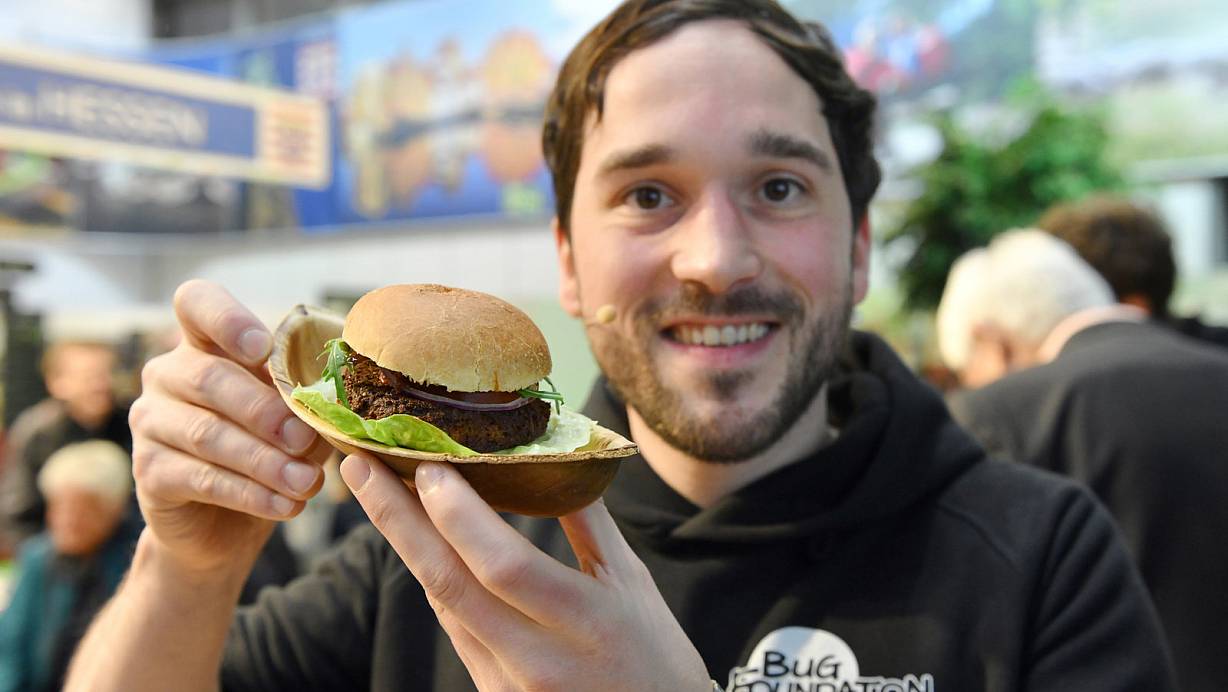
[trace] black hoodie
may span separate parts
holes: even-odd
[[[627,459],[604,499],[716,679],[736,692],[1111,691],[1173,689],[1168,657],[1148,598],[1106,514],[1087,493],[1071,483],[1029,468],[992,461],[952,422],[939,396],[923,384],[874,336],[855,334],[829,389],[830,415],[840,437],[810,458],[797,461],[701,510],[671,490],[639,456]],[[282,591],[267,591],[254,608],[240,612],[228,644],[223,677],[224,689],[398,689],[449,692],[474,689],[411,575],[379,534],[369,527],[355,532],[319,570]],[[575,561],[556,521],[514,517],[511,521],[544,550],[567,562]],[[586,408],[586,414],[627,435],[625,409],[599,381]]]

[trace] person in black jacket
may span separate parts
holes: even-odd
[[[1176,283],[1177,269],[1170,235],[1162,220],[1153,212],[1128,200],[1110,196],[1095,196],[1082,200],[1056,205],[1045,212],[1037,222],[1038,227],[1067,242],[1108,281],[1118,301],[1144,310],[1152,319],[1181,333],[1220,346],[1228,346],[1228,326],[1208,324],[1197,315],[1178,316],[1169,311],[1169,302]]]
[[[1003,334],[1010,343],[998,350],[1018,354],[1033,350],[1032,367],[1021,367],[979,388],[951,395],[952,414],[995,455],[1066,475],[1088,485],[1113,515],[1153,597],[1170,642],[1181,688],[1193,692],[1221,690],[1228,675],[1223,624],[1228,615],[1228,553],[1221,545],[1228,528],[1228,464],[1224,463],[1228,440],[1224,421],[1228,406],[1228,353],[1144,319],[1144,313],[1113,306],[1113,297],[1091,267],[1081,261],[1066,244],[1038,230],[1001,236],[987,249],[960,260],[948,282],[940,312],[962,303],[963,326],[942,331],[944,354],[957,354],[950,364],[980,372],[990,369],[958,358],[958,354],[993,352],[994,348],[968,345],[976,331]]]
[[[180,287],[176,307],[190,341],[146,369],[146,391],[134,409],[137,481],[149,523],[125,587],[96,623],[74,665],[69,690],[212,687],[220,670],[223,689],[602,690],[880,690],[1173,690],[1166,650],[1144,589],[1106,515],[1087,493],[1066,480],[990,460],[880,340],[849,331],[851,309],[865,294],[870,240],[865,210],[880,178],[870,138],[874,99],[851,82],[829,37],[766,0],[632,0],[615,9],[569,55],[548,104],[542,142],[556,188],[556,232],[563,307],[591,324],[587,333],[605,377],[593,392],[587,412],[634,437],[642,454],[626,462],[604,500],[556,521],[498,517],[447,465],[422,463],[412,493],[390,470],[365,454],[346,457],[340,470],[374,525],[356,531],[313,573],[230,617],[239,576],[274,521],[293,514],[316,488],[322,447],[256,375],[271,345],[268,333],[220,287],[198,281]]]

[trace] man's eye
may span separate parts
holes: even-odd
[[[800,190],[799,184],[795,181],[785,178],[775,178],[765,182],[762,188],[762,196],[768,201],[777,203],[787,201],[796,192]]]
[[[628,202],[638,209],[645,210],[654,210],[666,207],[671,205],[673,201],[665,192],[656,187],[639,187],[632,191],[628,196]]]

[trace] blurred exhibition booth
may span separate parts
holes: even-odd
[[[578,399],[595,373],[580,328],[556,307],[551,186],[539,150],[539,119],[557,67],[569,48],[614,3],[585,0],[392,0],[385,2],[217,0],[45,0],[8,7],[0,21],[0,291],[4,312],[6,423],[19,405],[36,397],[31,378],[40,343],[58,337],[105,339],[128,345],[132,365],[171,338],[170,298],[176,285],[191,276],[218,280],[271,323],[298,302],[345,306],[368,288],[395,282],[440,282],[493,292],[525,307],[548,333],[563,391]],[[1115,157],[1136,195],[1156,205],[1175,235],[1182,280],[1181,301],[1215,321],[1228,322],[1228,97],[1228,4],[1218,0],[1029,3],[1016,0],[797,0],[784,4],[831,27],[855,76],[884,99],[879,138],[888,179],[873,212],[876,225],[918,192],[911,172],[936,156],[941,144],[928,116],[942,108],[988,130],[1010,129],[1007,84],[1029,77],[1072,101],[1094,99],[1107,109]],[[892,252],[878,253],[868,313],[894,309]]]

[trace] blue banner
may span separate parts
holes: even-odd
[[[247,157],[255,155],[255,107],[229,104],[130,86],[118,80],[89,79],[8,62],[0,55],[0,124],[125,143]]]
[[[0,47],[0,147],[11,150],[85,160],[117,161],[173,171],[320,187],[327,184],[330,173],[328,123],[321,102],[288,92],[246,86],[181,70],[12,47]]]

